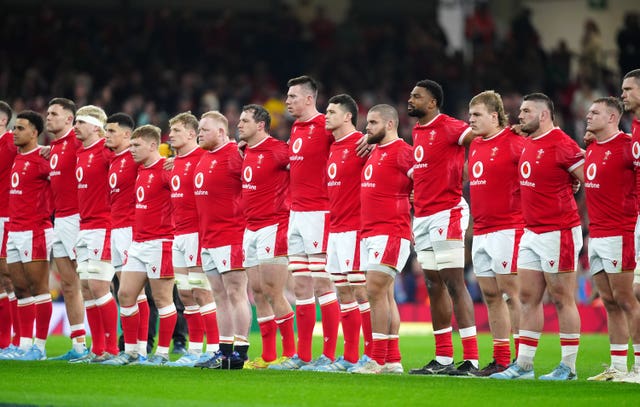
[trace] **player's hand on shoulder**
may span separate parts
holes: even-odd
[[[42,146],[40,149],[39,154],[40,152],[40,156],[47,160],[49,160],[51,151],[51,147],[49,146]]]
[[[511,131],[519,135],[526,137],[529,135],[523,131],[522,130],[522,125],[520,124],[515,124],[510,127]]]
[[[362,135],[364,136],[359,140],[357,147],[356,145],[356,155],[359,157],[367,157],[371,152],[373,150],[373,146],[372,146],[367,143],[367,139],[366,135]]]
[[[171,171],[173,169],[174,165],[174,157],[169,157],[168,159],[167,157],[163,165],[163,170],[167,171]]]
[[[584,135],[583,139],[585,146],[588,146],[596,140],[595,135],[594,133],[590,131],[586,131],[585,135]]]

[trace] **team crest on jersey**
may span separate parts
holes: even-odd
[[[531,166],[529,162],[528,161],[524,161],[520,168],[520,171],[521,175],[524,179],[528,179],[530,177],[531,173]]]
[[[11,184],[13,188],[16,188],[19,184],[19,174],[16,172],[14,172],[11,177]]]
[[[142,202],[143,201],[145,196],[144,187],[140,186],[139,186],[136,192],[136,195],[138,202]]]
[[[596,176],[597,172],[597,165],[594,163],[592,163],[587,167],[586,176],[589,181],[593,181]]]
[[[178,175],[174,175],[171,180],[171,185],[173,190],[175,191],[179,190],[180,186],[180,178]]]
[[[246,182],[251,182],[252,178],[252,168],[249,166],[247,166],[244,171],[243,173],[243,177]]]
[[[55,169],[57,167],[58,161],[58,156],[57,154],[53,154],[51,157],[50,162],[50,167],[51,169]]]
[[[536,161],[540,160],[543,156],[545,152],[544,149],[539,149],[537,152]]]
[[[336,163],[331,163],[328,168],[327,171],[328,175],[330,179],[334,179],[337,173],[337,167]]]
[[[82,167],[78,167],[76,170],[76,173],[75,173],[77,181],[80,182],[82,181],[83,177],[83,169]]]
[[[497,154],[499,150],[499,148],[497,147],[493,147],[491,151],[492,151],[491,154],[491,160],[493,160],[493,159]]]
[[[115,189],[117,185],[117,175],[116,173],[112,173],[109,178],[109,186],[113,189]]]
[[[418,145],[414,150],[414,158],[416,161],[417,162],[422,162],[424,158],[424,150],[422,146]]]
[[[365,180],[369,181],[371,179],[373,171],[373,166],[374,165],[370,164],[365,168],[364,172],[364,176]]]
[[[632,148],[632,153],[635,160],[636,158],[636,160],[640,158],[640,143],[637,141],[633,143]]]
[[[612,153],[610,150],[607,150],[604,155],[603,161],[606,162],[608,160]]]
[[[483,163],[479,161],[478,161],[473,165],[472,170],[473,175],[475,178],[479,178],[482,176],[483,172]]]
[[[204,179],[204,176],[202,172],[198,172],[200,173],[197,173],[194,179],[194,183],[195,187],[199,189],[200,188],[202,187]]]
[[[299,138],[295,140],[292,146],[292,151],[296,154],[299,152],[302,146],[303,142],[302,138]]]

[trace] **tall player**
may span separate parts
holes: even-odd
[[[288,112],[296,119],[291,129],[291,134],[289,142],[291,209],[288,228],[289,232],[288,240],[289,268],[294,278],[296,301],[296,313],[298,336],[298,344],[297,355],[278,366],[282,369],[293,370],[310,363],[312,358],[312,339],[315,322],[316,297],[320,305],[324,339],[322,355],[312,363],[313,366],[330,364],[335,358],[335,352],[339,322],[339,304],[328,274],[325,270],[326,256],[326,240],[328,232],[328,202],[325,169],[330,147],[334,137],[325,128],[325,116],[319,113],[316,106],[318,87],[314,79],[308,76],[299,76],[288,81],[288,90],[286,102]]]
[[[363,256],[360,243],[360,175],[366,159],[358,156],[355,150],[364,135],[356,130],[358,106],[351,96],[343,94],[330,97],[326,113],[326,129],[332,132],[335,140],[331,147],[327,167],[327,185],[330,213],[329,233],[327,247],[327,270],[330,274],[335,285],[341,312],[341,320],[344,337],[344,354],[329,365],[319,366],[314,369],[318,371],[343,372],[353,367],[359,361],[360,331],[361,325],[367,326],[370,335],[370,319],[363,321],[360,314],[359,304],[369,304],[366,293],[364,267],[366,267],[366,256]],[[365,343],[371,340],[367,338]]]
[[[174,276],[171,258],[172,251],[173,229],[171,216],[170,179],[169,173],[163,167],[165,159],[161,157],[158,148],[160,141],[160,129],[151,125],[145,125],[135,129],[131,136],[131,152],[134,159],[140,166],[135,186],[136,196],[135,222],[133,230],[133,241],[128,252],[128,257],[122,270],[120,287],[118,295],[120,304],[120,314],[126,349],[116,357],[102,363],[108,365],[125,365],[140,361],[154,365],[163,365],[169,361],[168,352],[177,317],[176,309],[173,299]],[[138,351],[139,310],[137,303],[138,296],[147,281],[149,281],[160,319],[158,343],[155,354],[145,361],[140,358]]]
[[[76,176],[78,188],[77,192],[80,217],[80,228],[75,248],[77,258],[78,272],[81,282],[86,309],[97,309],[96,313],[90,312],[87,317],[92,335],[92,353],[84,357],[70,360],[70,362],[90,362],[96,357],[109,358],[104,353],[114,356],[118,354],[118,308],[110,289],[115,270],[111,263],[111,224],[110,193],[108,179],[108,174],[113,152],[105,146],[104,129],[107,117],[103,109],[89,104],[77,110],[74,129],[77,139],[82,142],[82,147],[77,152]]]
[[[398,337],[400,318],[393,292],[395,276],[403,269],[409,257],[412,235],[409,197],[413,186],[412,176],[414,164],[411,147],[398,136],[397,130],[399,121],[397,111],[390,105],[376,105],[369,110],[367,117],[367,143],[376,146],[365,164],[361,177],[361,218],[363,244],[367,252],[367,270],[366,285],[371,308],[372,335],[373,339],[371,359],[365,360],[348,371],[355,373],[366,374],[389,373],[403,373],[399,348]]]
[[[474,375],[486,376],[505,370],[511,362],[510,334],[518,332],[520,304],[516,262],[519,242],[523,232],[524,221],[522,215],[518,174],[518,163],[523,148],[524,138],[514,133],[507,127],[508,123],[501,96],[493,91],[485,91],[473,97],[469,104],[469,122],[473,136],[479,136],[472,141],[469,149],[468,168],[471,203],[471,213],[474,218],[472,256],[475,273],[488,309],[489,323],[493,339],[493,361]]]
[[[38,137],[44,128],[44,121],[41,115],[32,111],[23,111],[17,115],[14,130],[14,142],[18,150],[11,172],[11,187],[8,205],[10,222],[7,243],[7,262],[18,303],[18,317],[20,321],[20,349],[2,354],[2,359],[27,360],[42,360],[47,358],[45,348],[52,311],[51,295],[49,289],[49,272],[48,255],[52,245],[53,233],[51,222],[49,172],[48,162],[41,157]],[[35,315],[35,340],[32,340],[34,313]]]
[[[410,374],[440,374],[465,375],[478,369],[478,349],[473,304],[464,279],[464,240],[469,218],[468,206],[462,195],[462,177],[464,164],[465,146],[471,142],[473,134],[466,123],[440,113],[443,103],[443,91],[439,84],[430,80],[421,80],[412,90],[408,103],[408,115],[418,119],[412,133],[416,165],[414,177],[415,183],[414,202],[415,216],[413,227],[417,257],[422,266],[427,282],[436,346],[435,359],[421,368],[411,369]],[[455,315],[463,347],[463,361],[457,368],[453,362],[452,323],[452,310]]]
[[[111,259],[116,275],[120,278],[122,268],[128,256],[128,251],[132,241],[132,230],[135,219],[135,184],[139,166],[134,160],[130,150],[130,142],[131,134],[135,126],[133,119],[125,113],[115,113],[107,118],[105,129],[105,145],[111,149],[114,153],[109,169],[110,204],[111,212]],[[147,349],[149,318],[149,306],[144,288],[136,299],[139,311],[140,319],[137,341],[138,347],[138,353],[142,358],[147,358]],[[109,352],[94,358],[93,363],[100,363],[112,358]]]
[[[257,317],[262,337],[262,356],[246,366],[250,368],[263,368],[272,366],[278,361],[276,351],[276,332],[279,328],[282,338],[282,354],[284,358],[291,358],[295,353],[295,339],[293,325],[293,310],[283,294],[288,277],[286,252],[287,243],[288,208],[287,203],[289,182],[287,145],[269,135],[271,117],[263,106],[251,104],[243,107],[238,126],[239,139],[247,143],[242,170],[242,195],[241,202],[246,220],[243,242],[244,262],[256,305]]]
[[[85,311],[75,259],[76,255],[74,249],[79,230],[79,214],[77,193],[69,193],[69,189],[77,190],[77,181],[75,175],[77,157],[76,152],[81,146],[81,142],[77,139],[73,128],[76,106],[73,101],[63,98],[54,98],[49,102],[46,119],[46,130],[55,138],[52,142],[49,161],[51,169],[50,174],[54,214],[54,231],[53,256],[61,281],[61,287],[71,331],[72,347],[67,353],[52,359],[59,360],[70,360],[86,356],[89,352],[85,343],[84,315]],[[99,318],[99,312],[96,307],[89,307],[86,311],[90,318]]]
[[[172,251],[173,266],[176,277],[176,283],[181,300],[185,307],[184,313],[189,335],[189,349],[179,360],[166,364],[170,366],[193,367],[202,356],[206,361],[219,349],[219,338],[216,306],[209,281],[203,272],[200,254],[199,229],[199,222],[194,192],[194,170],[205,151],[198,146],[197,137],[198,119],[188,111],[177,115],[169,120],[170,128],[169,140],[176,152],[173,168],[171,172],[171,197],[175,229]],[[205,353],[209,352],[209,355],[202,355],[205,331],[206,335]],[[220,298],[222,304],[226,304],[225,298]]]
[[[12,350],[20,343],[12,344],[11,340],[12,326],[15,332],[18,332],[17,325],[13,326],[18,321],[15,315],[17,307],[17,302],[9,274],[6,261],[6,245],[8,230],[7,226],[9,220],[8,205],[1,205],[0,210],[0,352],[6,349]],[[10,180],[11,169],[17,150],[13,140],[13,134],[7,129],[13,115],[13,111],[5,101],[0,101],[0,202],[9,202]],[[15,337],[19,342],[19,333]]]
[[[627,356],[629,336],[631,336],[635,354],[640,353],[640,306],[633,293],[633,271],[635,267],[633,228],[637,217],[635,176],[630,137],[619,130],[619,122],[623,111],[621,103],[614,97],[595,99],[587,114],[587,131],[592,132],[596,140],[588,146],[584,168],[586,201],[589,218],[589,257],[592,275],[607,311],[610,345],[611,365],[602,373],[588,379],[598,381],[610,380],[640,382],[640,357],[636,355],[632,371],[627,374]]]
[[[632,131],[632,150],[636,172],[636,186],[637,192],[640,192],[640,69],[636,69],[627,73],[624,77],[622,85],[622,92],[621,97],[625,111],[631,112],[633,116]],[[638,202],[638,218],[635,229],[636,266],[634,282],[634,288],[636,297],[640,300],[640,266],[637,265],[640,263],[640,199]],[[640,353],[635,355],[640,358]]]
[[[242,189],[242,158],[235,142],[228,137],[228,119],[216,110],[204,113],[200,119],[198,134],[200,147],[207,151],[200,160],[194,172],[194,191],[200,226],[199,230],[202,250],[202,264],[213,288],[215,298],[220,306],[220,299],[228,299],[228,307],[221,311],[218,320],[220,335],[220,357],[214,357],[199,366],[209,368],[242,369],[246,360],[249,347],[248,333],[251,325],[251,313],[247,294],[248,280],[246,272],[242,264],[242,241],[244,230],[242,209],[240,205]]]
[[[542,380],[576,380],[575,366],[580,336],[580,320],[574,296],[576,285],[576,269],[579,252],[582,246],[582,235],[579,217],[572,190],[573,179],[583,180],[584,155],[576,143],[553,123],[553,103],[545,94],[533,93],[525,96],[519,113],[520,131],[528,135],[519,163],[519,178],[525,230],[521,239],[517,260],[522,308],[520,323],[520,340],[517,361],[504,371],[492,374],[490,378],[505,379],[534,379],[533,362],[544,323],[543,314],[543,294],[548,291],[558,315],[560,332],[561,362],[551,373],[541,376]]]

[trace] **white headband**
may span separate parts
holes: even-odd
[[[80,121],[97,126],[101,128],[105,127],[104,126],[104,122],[103,124],[99,119],[92,116],[86,115],[78,115],[80,116],[76,116],[75,121]]]

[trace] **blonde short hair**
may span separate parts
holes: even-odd
[[[159,146],[161,138],[161,130],[159,127],[152,125],[144,125],[135,129],[131,135],[131,139],[142,138],[149,141],[156,142]]]

